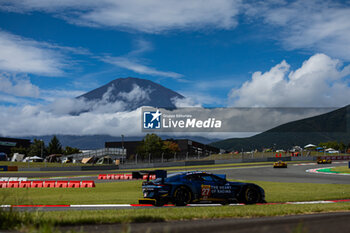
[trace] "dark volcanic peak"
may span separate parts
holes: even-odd
[[[146,106],[169,108],[175,108],[174,99],[183,99],[183,96],[163,86],[153,82],[149,80],[137,78],[127,77],[129,78],[119,78],[112,81],[105,85],[91,91],[76,98],[80,99],[83,98],[87,101],[94,102],[111,103],[120,102],[127,106],[127,110],[133,110],[139,107]]]

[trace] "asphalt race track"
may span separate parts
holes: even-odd
[[[346,176],[327,174],[323,174],[307,173],[306,170],[318,168],[342,166],[346,166],[348,162],[337,162],[330,164],[305,163],[295,164],[288,164],[288,168],[273,168],[272,165],[256,165],[224,167],[220,168],[216,167],[204,167],[201,170],[207,171],[213,173],[226,174],[228,179],[258,181],[286,182],[299,183],[309,183],[332,184],[350,184],[350,176]],[[114,171],[100,171],[54,172],[22,172],[3,174],[0,176],[14,176],[19,177],[38,178],[42,177],[43,178],[65,176],[73,176],[66,178],[53,178],[56,180],[93,180],[97,183],[108,182],[129,182],[126,180],[97,180],[98,174],[121,173],[116,170]],[[174,172],[173,169],[168,169],[169,173]],[[74,176],[83,176],[81,177],[72,177]],[[126,173],[131,173],[131,170]]]
[[[227,169],[211,171],[219,174],[226,174],[228,179],[244,180],[255,181],[266,181],[281,182],[304,183],[309,183],[332,184],[350,184],[350,176],[346,176],[327,174],[323,174],[307,173],[306,170],[311,169],[327,167],[346,166],[348,162],[344,162],[340,163],[326,164],[322,164],[312,163],[307,165],[303,164],[302,165],[296,164],[289,164],[287,168],[273,168],[272,166],[262,167],[251,167],[236,169]]]
[[[103,232],[110,233],[114,232],[151,233],[192,233],[196,232],[205,233],[216,233],[214,232],[227,233],[231,232],[240,233],[269,233],[273,232],[280,233],[286,232],[287,233],[298,232],[309,233],[313,232],[322,233],[340,233],[349,232],[350,211],[343,213],[331,213],[307,215],[268,217],[254,218],[246,219],[242,218],[226,219],[204,220],[163,222],[155,223],[133,223],[129,225],[113,224],[91,225],[72,227],[62,227],[60,228],[63,232],[71,230],[84,230],[84,232]],[[124,230],[129,228],[129,231]]]
[[[173,222],[147,223],[133,223],[127,226],[116,224],[91,225],[59,227],[63,232],[74,230],[88,232],[122,232],[125,227],[131,228],[126,232],[177,232],[186,233],[199,232],[203,233],[222,232],[230,232],[245,233],[256,232],[260,233],[275,232],[316,232],[320,233],[325,232],[346,232],[349,227],[350,216],[350,212],[344,213],[329,213],[321,214],[258,218],[244,219],[240,218]],[[214,173],[226,174],[228,179],[258,181],[288,182],[305,183],[336,184],[350,184],[350,176],[308,173],[305,171],[309,169],[340,166],[346,166],[348,162],[336,163],[326,165],[311,163],[289,164],[287,169],[280,168],[278,169],[272,167],[272,165],[261,165],[235,166],[218,168],[203,167],[203,170]],[[89,172],[74,172],[26,173],[17,172],[15,176],[26,177],[41,177],[44,179],[51,176],[56,176],[55,180],[93,180],[97,183],[104,182],[129,182],[122,180],[97,180],[98,174],[121,173],[117,171],[91,171]],[[57,208],[51,207],[38,209],[42,211],[76,210],[80,208],[59,207]],[[33,211],[39,208],[14,208],[21,211]],[[57,178],[57,176],[71,176],[81,175],[85,177]],[[112,209],[109,207],[89,208],[92,209]],[[168,169],[169,173],[173,172],[173,169]],[[6,175],[14,177],[14,173]],[[149,208],[160,208],[158,207],[146,207]],[[161,207],[164,208],[175,208],[173,207]],[[176,207],[179,208],[189,208],[187,207]]]

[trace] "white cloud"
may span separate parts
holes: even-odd
[[[117,66],[123,68],[130,70],[136,73],[143,74],[145,74],[155,76],[168,77],[178,79],[176,78],[181,78],[183,75],[173,72],[164,71],[160,71],[154,68],[150,67],[144,65],[139,63],[134,59],[126,57],[104,57],[102,60],[107,63],[109,63]]]
[[[225,106],[227,101],[226,99],[223,99],[213,96],[206,92],[194,91],[186,90],[184,91],[180,91],[181,96],[182,95],[186,97],[183,99],[177,99],[174,103],[176,107],[190,107],[194,106],[196,107],[206,105],[208,105]]]
[[[141,135],[141,128],[140,120],[141,112],[140,108],[132,111],[128,110],[128,101],[134,102],[143,98],[148,99],[150,90],[141,90],[140,86],[136,86],[129,92],[124,92],[120,94],[126,101],[111,101],[114,88],[112,85],[107,91],[100,100],[88,101],[83,98],[60,98],[48,104],[42,104],[19,106],[0,106],[0,135],[13,136],[33,135],[35,136],[51,134],[86,135],[103,134],[107,134],[116,136],[126,132],[131,136]]]
[[[135,107],[140,105],[146,100],[150,99],[149,95],[152,91],[150,88],[144,89],[135,84],[130,92],[119,92],[118,95],[119,99],[117,101],[115,95],[114,97],[115,86],[113,85],[106,90],[101,99],[92,100],[88,100],[84,98],[57,98],[48,106],[51,112],[58,115],[62,115],[69,114],[78,115],[85,112],[104,113],[113,113],[118,112],[129,111]]]
[[[176,108],[180,108],[195,107],[202,107],[201,103],[198,102],[192,98],[188,97],[183,98],[181,99],[176,97],[171,100],[175,106]]]
[[[43,90],[39,91],[41,92],[40,98],[48,102],[52,102],[58,99],[65,98],[74,98],[83,94],[87,92],[85,91],[79,90],[75,90],[69,89],[71,90],[65,89],[52,89],[48,90]]]
[[[267,25],[272,26],[276,33],[273,33],[274,39],[281,41],[286,49],[303,49],[309,51],[313,51],[325,53],[345,60],[350,60],[350,55],[348,52],[350,49],[350,8],[349,4],[330,1],[320,1],[314,0],[308,1],[298,0],[289,2],[281,1],[272,1],[256,2],[246,5],[246,14],[259,21],[261,16]]]
[[[140,62],[139,56],[146,52],[153,50],[152,44],[150,42],[143,40],[135,40],[136,48],[124,56],[114,57],[106,56],[99,59],[102,61],[122,68],[127,69],[139,74],[145,74],[153,76],[157,76],[166,77],[177,79],[181,81],[181,79],[184,76],[178,73],[167,71],[161,71],[151,67],[145,65]]]
[[[39,97],[40,92],[39,87],[38,87],[34,85],[30,82],[29,78],[25,77],[21,77],[21,76],[17,77],[13,75],[6,73],[0,73],[0,92],[6,93],[11,95],[13,96],[28,97],[32,97],[36,98]]]
[[[141,0],[103,0],[99,1],[85,0],[78,0],[74,1],[64,0],[49,1],[45,0],[27,0],[19,1],[3,0],[0,6],[3,11],[24,12],[40,11],[52,13],[67,20],[68,22],[80,25],[98,27],[112,27],[124,29],[129,29],[151,33],[156,33],[169,30],[178,29],[200,29],[206,27],[212,27],[224,29],[229,29],[235,27],[237,23],[236,17],[239,11],[241,0],[218,0],[214,1],[208,0],[149,0],[145,1]]]
[[[9,72],[24,73],[29,73],[42,75],[49,76],[62,75],[63,71],[62,69],[66,66],[63,61],[63,55],[48,44],[46,43],[39,43],[39,42],[24,38],[2,31],[0,31],[0,70]]]
[[[0,106],[0,114],[2,121],[0,121],[0,135],[14,136],[33,135],[35,136],[53,134],[86,135],[107,134],[116,136],[126,132],[131,136],[139,135],[141,131],[140,116],[141,116],[140,109],[130,112],[106,113],[88,112],[78,115],[58,114],[44,110],[44,107],[36,106],[26,106],[22,108],[16,107],[8,107]]]
[[[290,71],[290,66],[285,60],[273,67],[268,71],[264,73],[260,72],[255,72],[252,76],[251,80],[247,81],[238,89],[232,89],[229,98],[232,106],[257,107],[335,107],[349,105],[350,95],[349,79],[350,71],[350,65],[343,67],[339,60],[330,58],[324,54],[315,54],[303,63],[301,67],[295,71]]]
[[[149,89],[142,90],[139,86],[135,84],[134,83],[133,88],[130,92],[121,92],[117,95],[122,98],[129,102],[136,102],[138,103],[145,100],[150,100],[150,96],[148,95],[153,91]]]

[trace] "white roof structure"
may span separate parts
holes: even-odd
[[[307,145],[303,147],[305,148],[309,148],[316,147],[316,145],[310,144]]]

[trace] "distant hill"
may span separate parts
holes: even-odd
[[[63,147],[67,146],[74,147],[81,149],[99,149],[104,148],[105,142],[110,141],[122,141],[121,137],[117,137],[106,135],[94,135],[84,136],[62,135],[56,135]],[[162,136],[162,140],[171,138],[178,139],[182,139],[187,138],[204,144],[208,144],[218,140],[219,139],[209,139],[202,137],[186,137]],[[43,140],[46,146],[49,143],[53,136],[54,135],[47,135],[43,136],[34,136],[22,137],[25,139],[29,139],[33,141],[34,138]],[[125,137],[124,140],[127,141],[132,141],[143,140],[143,135],[138,137]]]
[[[100,87],[82,95],[76,98],[84,98],[88,101],[100,101],[103,99],[108,102],[111,103],[118,101],[123,101],[128,107],[127,111],[131,111],[143,106],[159,107],[166,108],[175,108],[173,101],[175,99],[183,99],[184,97],[178,93],[167,88],[159,84],[153,82],[149,80],[137,78],[129,77],[127,78],[119,78],[112,81],[107,84]]]
[[[256,149],[260,150],[264,148],[289,149],[293,146],[304,146],[310,143],[317,145],[321,142],[334,141],[342,142],[346,144],[350,143],[350,132],[349,128],[350,116],[350,105],[331,112],[317,116],[295,121],[281,125],[259,134],[245,138],[232,138],[211,143],[210,145],[230,151],[252,150]]]

